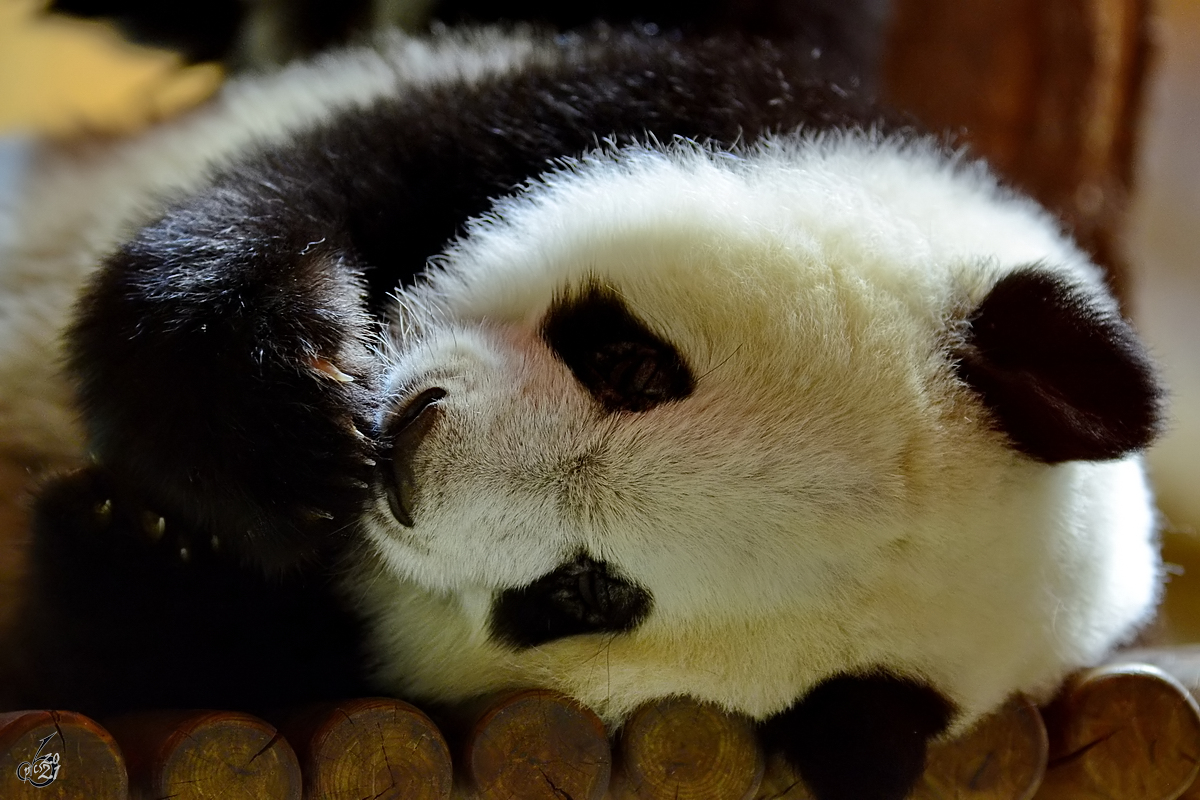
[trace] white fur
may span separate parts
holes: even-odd
[[[509,686],[548,685],[579,697],[612,721],[655,696],[689,694],[760,718],[784,709],[825,676],[882,665],[925,678],[961,707],[960,728],[1019,690],[1044,698],[1070,670],[1095,661],[1147,617],[1159,584],[1153,517],[1139,459],[1048,466],[1019,455],[989,425],[983,404],[954,374],[948,353],[966,314],[1006,272],[1038,262],[1094,295],[1100,276],[1043,211],[1001,190],[982,167],[950,160],[929,145],[851,133],[820,137],[784,136],[735,157],[683,143],[598,153],[536,183],[478,222],[405,302],[391,369],[396,395],[442,386],[441,421],[418,450],[414,528],[397,527],[382,500],[368,528],[382,561],[360,586],[376,617],[375,640],[387,689],[450,700]],[[554,296],[591,278],[614,288],[637,315],[680,350],[698,378],[694,395],[638,414],[603,415],[537,333]],[[527,584],[583,548],[652,592],[655,608],[631,634],[577,636],[517,652],[487,639],[489,600],[495,590]]]
[[[1073,668],[1094,662],[1145,619],[1156,599],[1159,570],[1151,506],[1139,459],[1047,466],[1020,456],[990,427],[982,402],[956,378],[948,356],[967,314],[1005,272],[1038,262],[1098,297],[1099,273],[1034,204],[1001,191],[983,167],[957,162],[925,144],[846,133],[815,138],[787,135],[734,156],[683,143],[599,152],[538,181],[473,225],[422,284],[398,299],[393,341],[383,350],[397,398],[436,384],[446,389],[441,420],[417,452],[414,528],[395,525],[382,498],[364,527],[377,557],[362,565],[354,587],[376,622],[373,641],[382,688],[423,699],[456,699],[508,686],[550,686],[577,696],[613,722],[647,699],[683,693],[761,717],[783,709],[828,674],[883,664],[927,680],[961,706],[960,728],[1019,690],[1043,697]],[[502,72],[550,55],[527,40],[483,36],[430,44],[404,39],[229,86],[212,105],[133,140],[83,150],[47,152],[35,165],[0,263],[0,446],[7,457],[62,464],[82,457],[81,440],[60,374],[58,332],[81,282],[124,237],[248,146],[285,140],[339,108],[360,106],[408,86]],[[693,395],[638,414],[603,415],[537,335],[540,321],[555,295],[594,277],[617,290],[637,316],[678,347],[698,378]],[[655,606],[644,624],[629,634],[572,637],[518,652],[489,640],[486,620],[495,590],[526,584],[582,548],[652,591]]]

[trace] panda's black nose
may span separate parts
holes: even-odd
[[[418,447],[435,425],[441,414],[438,402],[447,395],[446,390],[439,387],[431,387],[420,392],[409,399],[386,421],[383,430],[384,441],[388,443],[390,458],[381,465],[383,482],[391,512],[398,522],[407,527],[413,527],[412,510],[417,491],[413,462]]]

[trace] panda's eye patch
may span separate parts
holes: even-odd
[[[665,402],[682,399],[694,390],[694,379],[690,369],[674,346],[654,333],[632,313],[614,292],[596,284],[588,284],[580,293],[557,299],[543,321],[541,332],[543,339],[606,411],[644,411]]]
[[[615,572],[608,564],[582,555],[524,587],[504,591],[494,601],[491,617],[491,631],[495,638],[514,647],[532,647],[569,636],[601,632],[617,633],[633,630],[645,619],[652,605],[651,595],[644,589]]]

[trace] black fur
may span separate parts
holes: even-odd
[[[772,129],[843,127],[871,122],[878,116],[805,49],[785,49],[735,39],[685,43],[609,33],[595,41],[567,38],[563,63],[468,87],[454,86],[409,93],[336,118],[287,145],[250,157],[143,229],[108,260],[81,298],[78,320],[69,334],[70,370],[77,384],[92,447],[100,460],[167,514],[226,538],[245,558],[275,570],[315,560],[351,526],[367,499],[375,448],[353,430],[369,431],[380,389],[364,344],[376,331],[365,310],[385,307],[389,293],[410,281],[490,200],[546,169],[551,159],[578,154],[610,136],[615,142],[684,136],[730,145]],[[312,366],[327,361],[356,379],[342,384]]]
[[[503,591],[493,603],[490,627],[494,638],[513,647],[532,647],[569,636],[591,633],[617,633],[633,630],[646,618],[652,607],[652,597],[646,590],[616,573],[605,563],[581,555],[523,588]]]
[[[763,723],[761,730],[766,747],[783,752],[818,800],[904,800],[923,771],[928,740],[944,732],[955,711],[953,704],[925,684],[884,671],[860,675],[839,675],[822,682],[791,708]]]
[[[633,315],[618,295],[599,286],[590,285],[577,295],[558,299],[543,321],[541,332],[544,340],[606,411],[644,411],[662,403],[687,397],[694,390],[694,376],[676,348],[651,331],[646,324]]]
[[[959,376],[980,394],[1000,428],[1020,451],[1045,463],[1113,459],[1150,445],[1161,425],[1162,397],[1149,357],[1130,325],[1113,310],[1099,308],[1078,290],[1044,270],[1029,268],[1012,273],[1001,279],[971,317],[969,337],[957,353]]]
[[[816,40],[830,55],[843,54],[862,67],[859,76],[864,82],[874,82],[883,43],[885,22],[889,14],[890,0],[689,0],[602,0],[590,3],[566,3],[541,0],[439,0],[434,9],[435,18],[451,24],[528,20],[563,30],[579,29],[599,19],[610,24],[629,23],[693,35],[722,35],[737,32],[778,41]]]
[[[345,612],[327,582],[315,576],[269,581],[223,556],[222,543],[158,512],[96,467],[56,479],[41,491],[35,508],[30,599],[19,617],[19,639],[4,657],[23,660],[15,669],[32,679],[24,685],[0,686],[0,708],[68,708],[97,716],[139,708],[210,707],[264,711],[277,706],[366,694],[360,620]]]

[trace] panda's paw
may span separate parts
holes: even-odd
[[[302,357],[293,365],[279,364],[275,375],[258,374],[255,381],[233,379],[211,388],[168,386],[154,396],[162,406],[159,419],[146,407],[140,420],[114,412],[97,419],[106,435],[97,440],[97,459],[124,483],[135,487],[146,501],[136,520],[122,519],[122,529],[135,530],[147,541],[165,540],[185,561],[196,549],[186,541],[173,541],[181,525],[197,530],[201,545],[215,542],[244,561],[274,571],[320,560],[325,553],[338,548],[367,503],[376,460],[376,444],[366,431],[371,431],[369,388],[350,383],[351,376],[326,359]],[[141,400],[116,396],[113,403],[136,407]],[[213,409],[206,419],[203,409]]]
[[[882,670],[868,673],[836,675],[822,682],[789,709],[763,723],[762,732],[767,748],[780,751],[797,770],[818,800],[904,800],[924,770],[927,741],[945,731],[954,713],[954,706],[929,685]]]
[[[218,538],[244,560],[275,571],[318,559],[348,533],[369,499],[376,447],[370,435],[378,391],[372,344],[379,332],[365,308],[360,277],[351,257],[303,231],[287,231],[288,218],[272,219],[267,212],[242,218],[201,195],[146,228],[105,263],[82,296],[75,325],[68,332],[69,363],[95,459],[170,517]]]
[[[28,590],[17,624],[19,642],[17,707],[70,707],[97,717],[141,707],[285,707],[333,697],[362,695],[368,689],[360,683],[358,619],[342,609],[322,569],[268,577],[239,567],[220,537],[189,527],[186,520],[167,514],[102,466],[92,465],[45,481],[33,495]]]
[[[91,576],[121,574],[136,569],[136,564],[146,560],[152,561],[156,570],[173,562],[184,564],[207,558],[221,549],[220,537],[213,535],[199,535],[196,531],[169,519],[98,466],[94,465],[45,480],[34,496],[32,523],[35,571],[58,584],[73,577],[72,585],[92,580]]]

